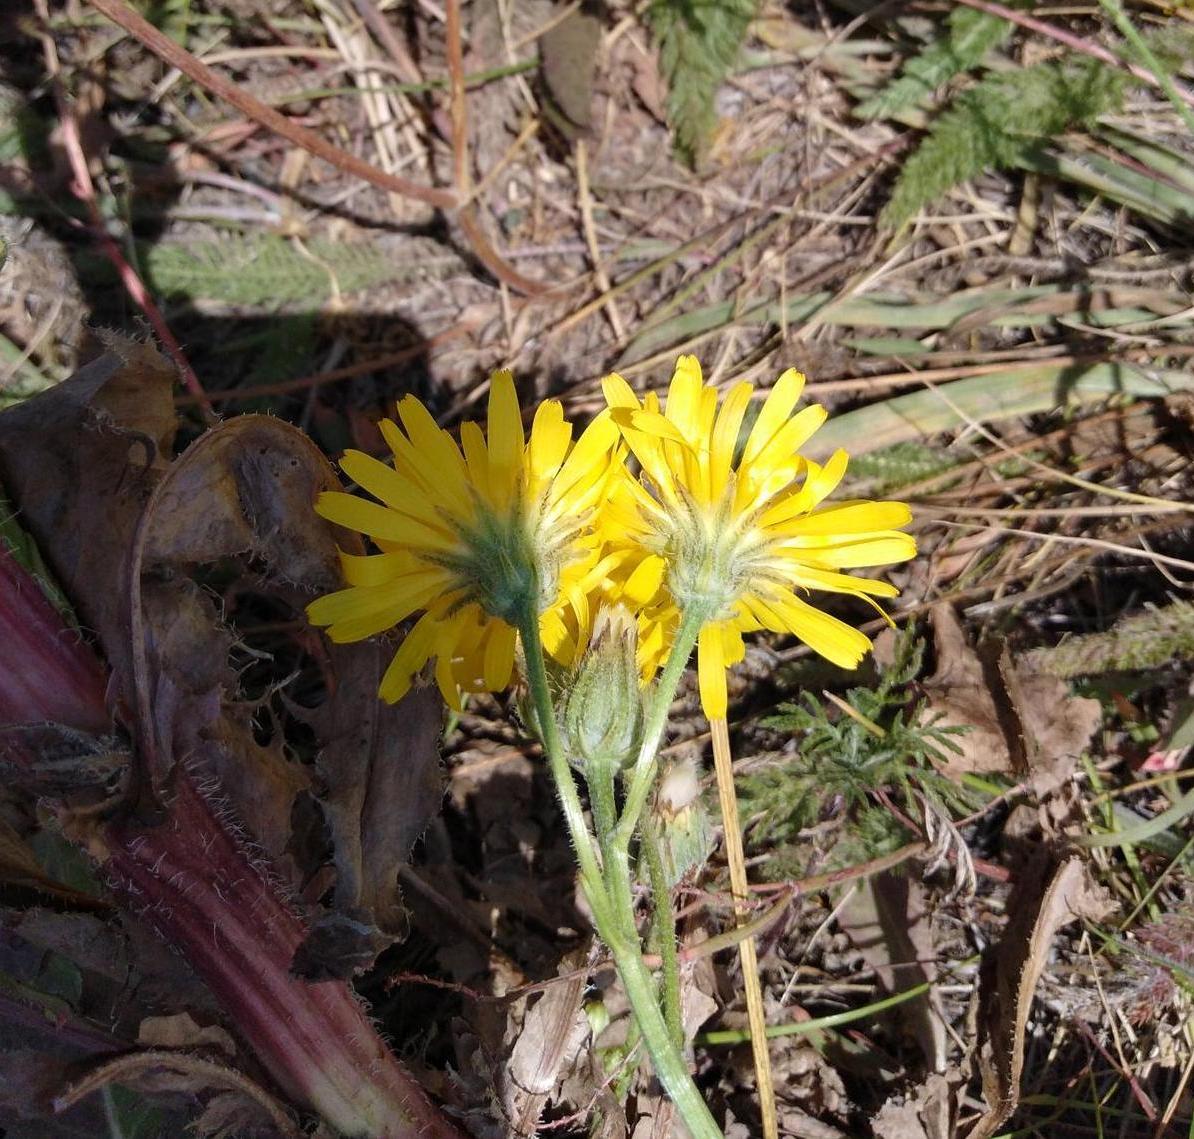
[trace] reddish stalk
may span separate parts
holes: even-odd
[[[291,973],[291,961],[309,929],[286,899],[268,863],[237,835],[225,809],[216,810],[210,798],[221,790],[214,782],[206,784],[179,765],[163,817],[150,825],[129,813],[61,810],[63,828],[85,847],[104,871],[114,897],[182,954],[222,1004],[233,1027],[294,1105],[316,1112],[336,1134],[372,1139],[462,1139],[461,1134],[384,1044],[354,992],[342,981],[309,982]],[[0,727],[51,722],[98,735],[109,732],[112,722],[105,706],[106,674],[91,650],[46,599],[36,581],[0,543]],[[15,740],[4,748],[4,758],[20,773],[32,770],[39,757]]]
[[[95,188],[81,141],[77,120],[59,80],[60,66],[53,39],[47,31],[41,35],[48,73],[52,80],[61,129],[61,140],[73,175],[72,192],[85,207],[90,219],[89,231],[115,269],[125,290],[145,315],[161,344],[179,368],[183,384],[191,393],[210,422],[216,418],[199,379],[156,304],[136,271],[128,262],[115,239],[110,234],[98,205]],[[37,0],[37,12],[48,29],[49,16],[44,0]]]
[[[530,296],[546,293],[546,286],[525,277],[506,263],[492,246],[476,219],[461,204],[459,192],[423,185],[385,171],[328,142],[315,132],[301,126],[224,78],[161,32],[121,0],[88,0],[93,6],[169,65],[176,68],[208,91],[231,104],[245,116],[344,172],[378,187],[449,212],[459,211],[456,218],[477,259],[496,277],[520,293]],[[458,166],[461,160],[458,154],[453,161]]]
[[[1164,85],[1148,70],[1121,58],[1111,51],[1087,38],[1082,37],[1021,11],[1009,7],[995,0],[958,0],[963,4],[972,8],[1001,18],[1054,40],[1075,52],[1089,56],[1120,70],[1126,70],[1139,80],[1154,88],[1164,89]],[[1194,106],[1194,93],[1175,84],[1179,96],[1187,105]]]

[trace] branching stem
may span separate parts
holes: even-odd
[[[612,953],[636,1021],[658,1076],[693,1139],[725,1139],[691,1077],[684,1057],[661,1010],[653,977],[646,965],[635,923],[628,850],[634,827],[653,783],[657,748],[665,726],[668,706],[697,634],[692,630],[681,656],[688,621],[682,627],[665,672],[648,717],[647,733],[634,770],[637,807],[624,841],[621,836],[629,805],[602,848],[606,868],[603,876],[593,836],[587,827],[573,774],[564,751],[548,683],[537,614],[529,603],[518,617],[517,626],[526,659],[527,680],[545,750],[580,867],[581,884],[598,932]]]

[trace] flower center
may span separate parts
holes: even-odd
[[[681,608],[688,611],[698,608],[709,615],[710,620],[726,616],[748,576],[748,565],[742,556],[749,545],[749,531],[744,530],[741,518],[734,518],[732,489],[715,508],[702,507],[686,495],[679,509],[667,511],[669,524],[665,531],[661,552],[668,564],[667,586]]]

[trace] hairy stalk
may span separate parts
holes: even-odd
[[[591,763],[586,769],[586,780],[599,846],[604,844],[616,825],[617,821],[615,782],[616,771],[614,763]]]
[[[581,883],[599,934],[610,949],[657,1076],[694,1139],[724,1139],[693,1080],[681,1050],[677,1047],[657,1001],[654,981],[646,965],[635,926],[627,843],[623,846],[615,841],[626,814],[603,849],[607,862],[604,881],[591,834],[586,826],[576,786],[564,752],[548,683],[537,615],[528,603],[516,621],[526,660],[527,682],[549,764],[580,865]],[[654,768],[655,751],[666,720],[668,698],[654,705],[635,774],[641,765]],[[686,652],[670,684],[673,692],[687,657]],[[656,725],[656,708],[663,707],[663,720]],[[649,783],[640,796],[645,803]],[[607,891],[607,881],[616,891]],[[653,740],[648,754],[646,743]]]
[[[696,644],[700,629],[709,615],[697,607],[685,612],[670,653],[649,705],[638,755],[629,774],[626,801],[611,843],[627,852],[650,791],[654,787],[658,766],[657,752],[667,723],[668,713],[680,679]]]
[[[677,931],[669,884],[664,872],[661,851],[662,836],[657,824],[652,821],[645,823],[641,848],[647,866],[653,899],[653,936],[661,961],[662,986],[664,1016],[676,1045],[683,1048],[684,1040],[680,994]]]
[[[516,621],[526,660],[527,682],[552,776],[580,867],[582,885],[599,927],[609,921],[609,904],[604,888],[601,868],[593,838],[585,822],[584,812],[575,781],[564,751],[555,710],[550,693],[537,613],[528,600]]]

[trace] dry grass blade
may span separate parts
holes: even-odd
[[[735,922],[740,924],[749,911],[749,884],[747,880],[727,721],[717,717],[710,722],[717,784],[723,822],[724,841],[734,903]],[[754,939],[751,935],[738,942],[742,981],[746,997],[759,1105],[765,1139],[777,1139],[778,1123],[759,967]]]
[[[445,210],[454,210],[460,204],[460,193],[420,185],[398,175],[384,171],[329,143],[313,132],[295,123],[241,88],[225,79],[157,29],[120,0],[88,0],[94,7],[168,63],[257,122],[303,149],[362,181]],[[478,259],[503,282],[523,294],[533,296],[546,292],[546,287],[524,276],[506,264],[493,248],[473,213],[466,207],[456,218]],[[458,58],[455,88],[462,88]]]

